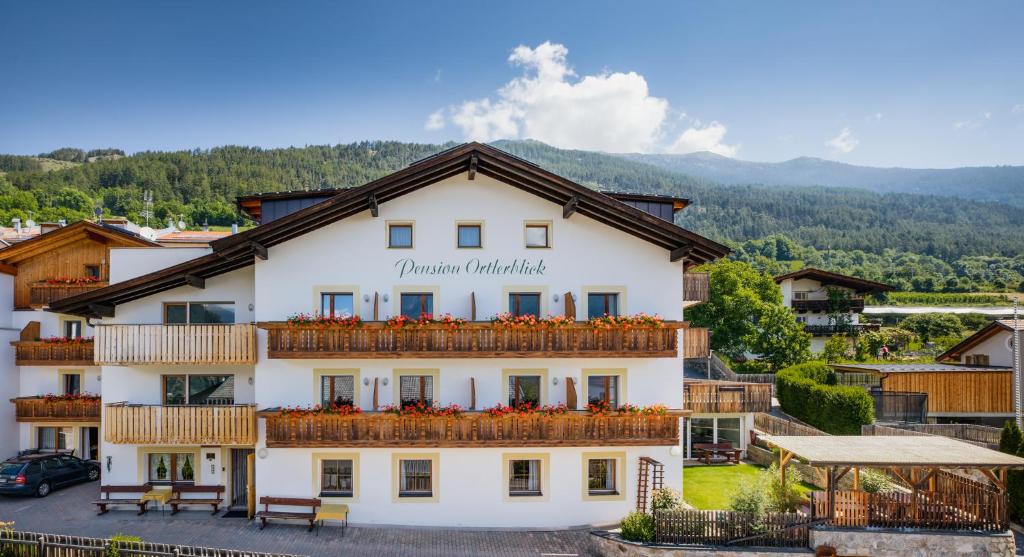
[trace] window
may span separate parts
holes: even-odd
[[[514,407],[520,404],[529,403],[539,407],[541,403],[541,377],[528,375],[510,375],[508,378],[508,405]]]
[[[603,458],[599,459],[588,459],[587,474],[588,495],[618,495],[618,489],[616,483],[616,459],[612,458]]]
[[[44,451],[48,451],[67,450],[71,443],[73,432],[71,427],[53,427],[48,426],[37,428],[37,449]]]
[[[478,248],[482,247],[482,226],[478,224],[459,224],[457,227],[457,246],[460,248]]]
[[[85,276],[92,278],[97,280],[101,278],[100,269],[100,265],[85,265]]]
[[[541,460],[533,459],[526,460],[509,460],[509,496],[542,496],[541,487]]]
[[[63,337],[70,339],[79,338],[83,336],[83,324],[82,320],[69,319],[63,321]]]
[[[527,223],[525,226],[525,244],[527,248],[550,248],[550,224],[544,223]]]
[[[433,387],[433,376],[429,375],[424,375],[412,376],[404,375],[399,378],[400,383],[399,387],[400,391],[400,405],[403,407],[420,403],[428,406],[432,406],[434,402]]]
[[[796,300],[807,300],[809,292],[803,291],[794,291],[793,294],[793,299]]]
[[[538,293],[509,293],[509,312],[516,316],[529,315],[540,316],[541,295]]]
[[[321,381],[320,391],[321,391],[320,401],[322,405],[327,406],[334,404],[339,406],[346,405],[354,405],[355,398],[355,379],[353,375],[325,375],[320,377]]]
[[[612,375],[592,375],[587,378],[587,399],[589,404],[598,404],[602,402],[606,403],[611,408],[618,408],[618,395],[619,377]]]
[[[402,293],[400,297],[400,305],[401,315],[411,319],[418,319],[424,315],[433,315],[433,293]]]
[[[60,375],[61,381],[61,388],[62,394],[69,395],[76,395],[81,394],[82,375],[79,373],[63,373]]]
[[[229,405],[234,404],[234,377],[230,375],[164,375],[163,380],[163,397],[165,405]]]
[[[407,223],[403,224],[388,224],[388,248],[413,248],[413,225]]]
[[[349,317],[354,315],[354,297],[352,293],[321,293],[321,315],[329,317]]]
[[[235,322],[234,302],[175,302],[164,304],[164,324],[229,324]]]
[[[588,319],[606,316],[619,316],[618,293],[588,293]]]
[[[193,453],[151,453],[147,455],[148,482],[155,484],[166,484],[174,482],[194,482],[195,463]]]
[[[408,459],[399,461],[399,497],[433,497],[432,474],[433,462],[429,459]]]
[[[321,488],[320,496],[349,497],[353,497],[353,485],[354,481],[353,468],[353,460],[349,459],[325,459],[321,461],[321,480],[320,484]]]

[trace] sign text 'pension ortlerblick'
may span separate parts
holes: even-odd
[[[514,259],[509,261],[498,258],[487,261],[476,258],[472,258],[461,264],[441,262],[426,264],[419,264],[411,258],[404,258],[396,261],[395,266],[399,273],[399,278],[410,276],[426,276],[439,275],[450,276],[473,275],[491,275],[520,276],[543,275],[546,269],[543,258],[535,262],[528,259]]]

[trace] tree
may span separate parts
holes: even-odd
[[[760,355],[762,359],[769,363],[771,372],[776,372],[783,368],[809,360],[811,335],[805,332],[790,310],[782,305],[768,304],[761,304],[756,320],[754,336],[746,340],[752,352]]]
[[[925,342],[929,342],[935,337],[963,336],[964,327],[961,321],[955,314],[945,313],[923,313],[909,316],[900,322],[900,327],[915,333]]]
[[[843,334],[838,334],[830,337],[825,341],[824,346],[823,355],[826,362],[831,363],[839,362],[846,359],[849,347],[849,341],[847,336]]]

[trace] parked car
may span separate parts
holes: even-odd
[[[0,465],[0,495],[33,495],[37,497],[45,497],[55,488],[85,481],[99,480],[101,471],[99,463],[81,459],[72,455],[52,454],[34,454],[24,455],[9,459]]]

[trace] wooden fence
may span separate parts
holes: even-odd
[[[100,399],[56,400],[48,400],[42,397],[24,397],[12,399],[16,410],[16,421],[21,422],[61,422],[65,421],[84,422],[100,422]]]
[[[659,415],[625,414],[600,416],[581,411],[551,416],[536,414],[524,415],[494,416],[484,413],[466,413],[459,417],[420,417],[368,412],[350,416],[328,415],[285,415],[267,412],[261,414],[266,420],[267,447],[462,447],[593,446],[673,446],[679,443],[679,416],[675,414]]]
[[[709,274],[705,272],[685,272],[683,276],[683,303],[689,305],[710,301]]]
[[[771,407],[772,391],[771,386],[766,384],[692,380],[686,380],[684,384],[684,399],[683,408],[698,413],[730,413],[769,412]]]
[[[998,448],[1002,428],[972,424],[900,424],[892,427],[909,431],[952,438],[991,448]]]
[[[805,548],[809,546],[809,529],[813,519],[801,513],[768,513],[762,517],[749,513],[730,511],[685,510],[654,511],[655,531],[654,542],[661,544],[686,545],[702,545],[754,547],[774,547]]]
[[[256,440],[255,408],[249,405],[209,406],[149,406],[118,403],[106,405],[103,419],[106,441],[110,443],[127,444],[252,445]]]
[[[199,324],[193,325],[97,325],[95,340],[95,359],[97,364],[127,365],[136,364],[251,364],[256,362],[256,347],[255,326],[251,324]]]
[[[928,397],[927,393],[913,392],[900,392],[873,390],[869,392],[873,399],[875,416],[876,421],[888,423],[923,423],[927,420]]]
[[[105,539],[54,534],[47,534],[5,529],[0,529],[0,552],[6,557],[104,557],[113,553],[115,549],[122,555],[129,556],[176,557],[298,557],[293,555],[270,553],[147,542],[115,541]]]
[[[678,357],[678,330],[686,325],[680,322],[665,322],[662,327],[616,326],[609,328],[596,328],[584,322],[551,328],[508,328],[488,322],[471,322],[455,328],[440,324],[395,328],[381,322],[367,322],[356,328],[327,327],[312,325],[290,325],[286,323],[272,322],[258,325],[268,331],[268,357],[273,358],[394,358],[417,357],[470,358],[501,357]],[[707,341],[706,329],[687,329],[684,334],[686,350],[699,350]]]
[[[754,429],[761,432],[769,435],[784,436],[815,436],[830,435],[825,432],[812,427],[765,413],[755,413],[754,418]]]
[[[895,492],[887,493],[869,493],[861,491],[834,491],[835,511],[833,516],[829,512],[829,492],[812,492],[812,509],[814,517],[828,518],[831,524],[838,527],[863,528],[867,527],[994,532],[1006,531],[1008,527],[1007,495],[988,490],[967,489],[959,492],[921,491],[914,493]]]

